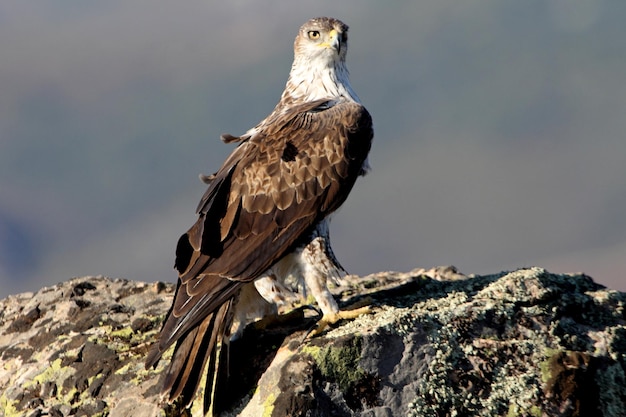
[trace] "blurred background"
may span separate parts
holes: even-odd
[[[234,147],[219,142],[220,133],[241,134],[267,115],[279,99],[291,65],[293,40],[300,25],[313,16],[330,15],[350,24],[349,65],[353,86],[374,118],[376,135],[370,159],[373,171],[358,182],[346,204],[333,219],[332,234],[335,253],[350,272],[358,274],[453,264],[466,274],[492,273],[536,264],[553,272],[584,272],[610,288],[626,290],[626,2],[573,0],[483,1],[318,1],[314,2],[254,1],[46,0],[34,2],[7,0],[0,3],[0,297],[85,275],[103,275],[150,281],[174,281],[174,249],[178,238],[195,220],[194,209],[205,188],[196,175],[215,171]]]

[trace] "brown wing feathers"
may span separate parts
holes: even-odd
[[[362,106],[352,102],[329,103],[323,100],[293,107],[256,134],[239,145],[216,174],[211,177],[209,186],[198,207],[199,219],[191,229],[180,238],[177,249],[176,267],[179,272],[179,281],[173,305],[162,330],[158,347],[149,356],[147,366],[155,365],[165,348],[179,340],[168,372],[166,387],[172,399],[182,394],[185,402],[193,397],[203,368],[209,358],[209,368],[215,367],[215,348],[230,325],[229,308],[241,285],[256,278],[289,252],[298,239],[309,232],[316,224],[342,204],[353,185],[370,148],[372,133],[370,116]]]

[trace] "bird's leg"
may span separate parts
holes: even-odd
[[[372,312],[369,306],[371,300],[365,299],[342,310],[339,307],[334,297],[327,287],[325,279],[320,277],[320,274],[315,271],[308,271],[305,274],[305,280],[308,289],[314,297],[323,313],[322,318],[318,321],[316,326],[308,333],[307,338],[316,336],[322,333],[329,325],[333,325],[342,320],[349,320],[354,319],[364,314],[369,314]]]
[[[266,306],[265,310],[255,315],[261,319],[253,322],[252,326],[257,330],[263,330],[271,327],[278,326],[288,325],[292,323],[302,323],[305,316],[305,309],[314,309],[316,308],[306,305],[297,308],[293,308],[298,298],[292,289],[288,288],[280,278],[273,272],[268,272],[268,274],[254,281],[254,285],[249,286],[250,297],[246,304],[249,306],[253,304],[250,300],[254,299],[256,305],[262,305]],[[288,306],[292,308],[287,312],[281,312],[281,306]]]

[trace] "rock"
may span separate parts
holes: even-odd
[[[360,278],[351,276],[336,292],[345,305],[371,303],[373,313],[342,324],[315,338],[304,339],[315,320],[308,311],[297,309],[291,320],[275,323],[263,321],[247,328],[241,339],[230,343],[230,377],[217,394],[230,407],[229,416],[355,416],[372,417],[409,416],[626,416],[626,294],[604,288],[583,274],[555,275],[537,267],[487,276],[465,277],[451,267],[400,273],[380,273]],[[34,293],[17,294],[0,301],[0,416],[22,415],[27,416],[164,416],[179,415],[174,406],[162,407],[158,380],[169,356],[154,370],[145,370],[143,360],[172,301],[173,285],[151,284],[99,277],[76,278]],[[191,409],[196,415],[201,408],[201,400]]]
[[[159,369],[163,369],[164,363],[155,371],[145,371],[142,360],[159,329],[160,324],[172,301],[173,285],[157,285],[98,277],[85,277],[74,279],[33,293],[26,293],[8,297],[0,302],[0,416],[24,415],[83,416],[106,415],[147,416],[166,415],[160,411],[157,382]]]

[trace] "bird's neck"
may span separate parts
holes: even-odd
[[[317,100],[326,99],[332,100],[341,98],[359,103],[360,101],[350,84],[347,69],[344,62],[336,62],[332,65],[316,65],[310,62],[301,62],[295,59],[285,89],[281,96],[280,100],[272,112],[257,125],[246,132],[243,136],[252,137],[265,125],[281,115],[293,106]]]
[[[339,61],[329,64],[324,63],[320,64],[313,62],[308,62],[296,59],[293,63],[285,89],[280,99],[279,106],[296,104],[313,101],[321,99],[333,99],[342,97],[352,101],[359,102],[358,97],[352,88],[349,81],[349,74],[344,62]]]

